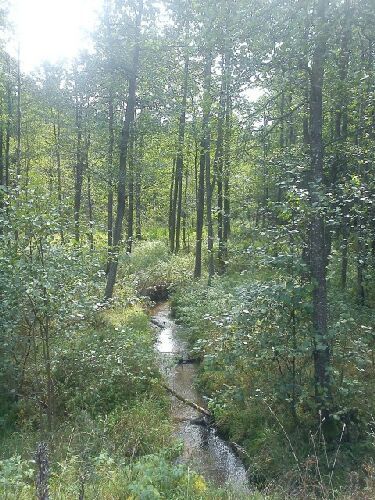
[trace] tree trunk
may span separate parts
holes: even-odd
[[[229,183],[231,160],[231,134],[232,118],[231,120],[232,110],[231,92],[230,81],[230,59],[227,54],[226,59],[227,73],[226,104],[225,127],[224,165],[224,203],[223,226],[223,240],[224,244],[223,251],[223,257],[226,262],[228,256],[227,245],[231,230],[230,225],[230,187]]]
[[[206,205],[207,227],[207,240],[208,262],[208,284],[211,285],[211,280],[213,276],[215,271],[214,260],[214,253],[213,249],[214,245],[214,236],[212,216],[212,199],[213,185],[211,181],[211,167],[210,144],[210,128],[208,127],[206,135],[205,156],[206,178]],[[210,113],[210,110],[207,112]]]
[[[316,403],[324,419],[328,420],[331,395],[331,388],[330,371],[331,357],[327,331],[327,312],[328,308],[327,297],[326,270],[326,251],[324,238],[325,234],[324,218],[320,211],[324,193],[323,169],[324,155],[322,132],[323,122],[323,86],[327,39],[326,0],[319,0],[316,18],[316,40],[312,59],[310,77],[310,123],[311,131],[310,135],[311,169],[310,196],[312,208],[311,232],[310,236],[311,246],[311,272],[313,287],[313,311],[312,316],[314,335],[314,356],[315,390]]]
[[[211,75],[212,56],[209,52],[205,57],[204,80],[203,115],[202,128],[202,133],[200,147],[199,172],[197,192],[196,223],[196,249],[195,260],[194,277],[197,278],[201,277],[202,269],[202,243],[204,219],[205,182],[206,166],[207,152],[209,152],[209,130],[210,108],[210,97]]]
[[[131,135],[129,149],[128,174],[128,199],[127,222],[127,235],[126,250],[128,254],[131,254],[134,234],[134,176],[135,146],[135,132],[133,127],[133,132]]]
[[[184,147],[185,135],[186,113],[187,100],[188,84],[189,59],[187,55],[185,58],[183,92],[182,107],[179,124],[178,145],[178,151],[176,161],[176,182],[175,187],[178,193],[177,198],[176,223],[175,252],[178,253],[180,249],[180,239],[182,204],[183,177],[184,159]]]
[[[1,99],[0,106],[0,162],[0,215],[4,207],[4,197],[5,177],[4,153],[4,131],[2,115],[3,113],[3,103]],[[3,231],[3,226],[0,226],[0,235]]]
[[[225,57],[223,57],[222,65],[223,69],[223,73],[221,85],[217,126],[217,132],[216,149],[214,163],[214,169],[216,173],[217,181],[217,187],[218,209],[217,215],[218,231],[218,270],[219,274],[223,274],[225,271],[225,257],[224,228],[224,121],[226,114],[225,108],[226,104],[226,79],[227,79],[225,63]]]
[[[6,128],[5,151],[5,171],[4,184],[6,188],[10,186],[10,146],[12,123],[12,95],[11,84],[8,79],[7,86],[7,113]],[[8,74],[10,71],[10,62],[8,62],[9,65],[8,70]]]
[[[1,115],[0,122],[0,184],[2,187],[5,183],[5,172],[4,157],[3,152],[4,154],[4,131],[2,115],[3,115],[3,103],[1,99],[0,106],[0,117]],[[1,209],[2,205],[0,205]]]
[[[351,33],[350,26],[352,17],[348,0],[346,3],[346,10],[340,48],[338,77],[339,79],[339,100],[335,115],[335,138],[338,145],[339,151],[335,159],[334,172],[332,178],[332,189],[336,191],[337,176],[343,179],[346,174],[347,166],[346,143],[348,136],[348,93],[346,87],[346,82],[348,73],[350,50],[349,46]],[[342,239],[341,246],[341,286],[345,290],[347,282],[348,256],[350,230],[350,226],[348,220],[348,211],[344,205],[343,216],[341,226]]]
[[[107,203],[107,236],[108,254],[111,251],[113,243],[113,206],[114,196],[112,176],[113,176],[113,164],[114,142],[114,109],[113,98],[111,94],[110,96],[108,106],[108,161],[107,180],[108,184]]]
[[[83,175],[84,167],[84,157],[82,149],[82,104],[79,100],[78,94],[76,97],[76,131],[77,135],[76,140],[76,163],[75,170],[74,201],[74,234],[76,243],[79,243],[80,237],[80,214],[82,194]]]
[[[18,186],[19,184],[21,173],[21,113],[21,78],[20,59],[20,55],[18,51],[17,72],[17,110],[16,133],[16,137],[17,141],[16,148],[16,173],[15,186]]]
[[[142,210],[141,196],[142,184],[142,168],[143,160],[144,142],[144,138],[142,133],[140,139],[139,153],[136,164],[135,175],[135,216],[136,230],[135,228],[137,242],[142,240],[142,226],[141,222]]]
[[[139,0],[138,5],[138,10],[135,25],[136,30],[133,54],[132,70],[129,79],[129,86],[127,104],[122,133],[122,137],[120,149],[120,159],[118,188],[117,211],[113,237],[113,245],[108,267],[107,283],[105,293],[105,298],[108,299],[112,298],[117,274],[119,245],[122,235],[122,227],[125,210],[126,190],[126,169],[130,136],[135,113],[138,68],[139,64],[140,48],[141,23],[143,11],[143,0]]]
[[[94,230],[93,209],[92,193],[91,184],[91,176],[89,173],[87,176],[87,197],[88,207],[89,229],[89,241],[90,251],[94,251]]]
[[[57,123],[53,120],[53,131],[55,146],[55,150],[57,170],[57,195],[58,201],[59,223],[59,227],[61,243],[64,244],[64,239],[62,206],[62,183],[61,162],[60,141],[61,137],[60,114],[58,111],[57,118]],[[52,113],[53,116],[53,110]]]
[[[183,220],[182,228],[183,238],[183,246],[184,250],[190,251],[189,247],[188,236],[188,226],[187,228],[188,220],[188,197],[189,175],[189,170],[187,169],[186,168],[185,175],[184,199],[184,210],[182,214]]]

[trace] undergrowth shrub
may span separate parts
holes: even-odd
[[[154,363],[154,355],[153,346],[154,338],[148,323],[148,317],[138,305],[127,309],[109,310],[101,314],[102,325],[93,331],[90,327],[78,333],[73,331],[66,335],[65,341],[60,343],[54,366],[54,374],[57,399],[60,409],[60,414],[64,412],[71,414],[81,409],[88,411],[93,415],[108,412],[147,391],[151,380],[157,376],[157,367]]]
[[[172,308],[193,353],[203,361],[199,371],[198,384],[209,399],[209,406],[223,434],[244,446],[253,481],[263,487],[275,479],[287,483],[287,488],[293,489],[295,484],[308,485],[313,495],[316,488],[323,488],[326,493],[345,483],[351,470],[361,470],[362,483],[367,476],[362,467],[375,453],[375,446],[368,438],[367,433],[371,428],[371,412],[374,407],[374,401],[369,382],[372,376],[371,346],[372,314],[360,314],[360,308],[345,308],[334,290],[330,289],[333,305],[330,318],[330,331],[335,332],[333,345],[334,395],[337,410],[333,414],[333,439],[323,435],[320,423],[315,420],[313,365],[313,336],[311,330],[310,285],[278,270],[270,273],[270,262],[264,264],[264,272],[261,261],[258,269],[215,278],[209,287],[201,281],[179,288],[173,295]],[[355,336],[347,334],[354,329],[358,332]],[[275,263],[272,258],[271,269]]]
[[[130,283],[137,291],[142,291],[150,287],[161,284],[166,284],[172,287],[177,284],[187,283],[191,279],[191,275],[193,266],[193,255],[181,253],[177,255],[171,255],[167,245],[162,241],[144,241],[136,244],[131,255],[123,255],[120,261],[120,281],[121,285],[129,286]]]

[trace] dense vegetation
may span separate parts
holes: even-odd
[[[51,474],[48,485],[53,498],[232,498],[232,492],[216,490],[190,469],[174,464],[180,448],[173,436],[168,397],[161,387],[148,314],[150,288],[160,284],[170,289],[173,311],[194,356],[201,360],[197,382],[222,434],[241,445],[256,498],[372,498],[375,494],[375,395],[375,271],[375,10],[373,0],[245,0],[191,1],[105,0],[97,31],[92,34],[92,51],[63,66],[45,65],[32,74],[24,74],[19,62],[7,53],[4,39],[10,35],[6,1],[0,1],[2,29],[0,88],[0,492],[1,498],[34,498],[35,450],[48,443]]]

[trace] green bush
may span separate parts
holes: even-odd
[[[171,286],[188,282],[192,275],[193,261],[193,255],[181,253],[177,255],[171,255],[167,246],[163,241],[146,241],[135,244],[132,255],[125,255],[121,258],[120,265],[120,280],[121,286],[128,287],[130,283],[136,291],[143,291],[149,287],[161,284],[167,284]]]
[[[60,408],[59,413],[66,412],[72,414],[80,410],[88,411],[93,415],[110,412],[118,406],[126,403],[147,391],[151,380],[157,376],[158,370],[154,362],[154,352],[153,348],[154,338],[148,323],[148,317],[138,305],[124,310],[109,310],[102,314],[102,325],[94,330],[90,328],[68,334],[60,344],[55,354],[54,373],[57,400]]]

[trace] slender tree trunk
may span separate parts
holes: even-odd
[[[342,236],[341,259],[341,286],[344,290],[347,284],[347,280],[348,258],[348,249],[349,233],[349,225],[345,218],[346,212],[344,210],[344,220],[342,224]]]
[[[231,229],[230,218],[230,186],[229,181],[230,177],[231,157],[231,123],[232,107],[230,85],[230,67],[229,56],[227,57],[228,73],[228,80],[226,94],[226,104],[225,127],[225,138],[224,161],[224,204],[223,227],[223,233],[224,251],[223,256],[225,261],[228,259],[228,241]]]
[[[230,209],[230,179],[231,157],[231,145],[232,123],[232,96],[231,98],[232,86],[231,69],[232,63],[231,58],[232,49],[230,46],[230,39],[228,38],[225,42],[224,60],[225,70],[225,123],[224,146],[223,152],[224,156],[223,196],[223,235],[222,256],[222,260],[225,266],[224,271],[227,265],[228,257],[228,242],[231,230]],[[226,22],[230,22],[235,2],[227,2],[227,18]]]
[[[89,228],[89,241],[90,251],[92,252],[94,249],[94,230],[93,209],[92,193],[91,184],[91,176],[89,173],[87,176],[87,198],[88,206]]]
[[[1,99],[0,106],[0,117],[1,115],[0,122],[0,185],[4,187],[5,181],[5,175],[4,154],[4,129],[2,116],[3,114],[3,102]],[[1,208],[2,204],[0,207]]]
[[[113,98],[111,94],[110,96],[108,106],[108,161],[107,180],[108,184],[107,203],[107,236],[108,254],[111,251],[113,243],[113,205],[114,197],[113,182],[112,178],[113,174],[113,164],[114,142],[114,109]]]
[[[135,167],[135,226],[136,224],[135,232],[137,241],[142,241],[142,226],[141,222],[142,216],[142,200],[141,196],[142,186],[142,172],[144,149],[144,137],[143,133],[140,133],[139,146],[139,151]]]
[[[141,174],[139,168],[137,168],[135,178],[135,208],[136,236],[136,240],[141,242],[142,238],[142,214],[141,191]]]
[[[183,177],[184,159],[185,126],[186,122],[186,111],[187,101],[188,83],[189,63],[189,59],[187,55],[185,58],[184,72],[183,91],[182,107],[179,124],[178,145],[178,151],[176,161],[176,188],[178,193],[177,198],[176,225],[175,248],[175,252],[178,253],[180,249],[180,238],[182,203]]]
[[[5,180],[4,184],[6,188],[10,186],[10,142],[11,138],[12,118],[12,101],[11,84],[8,79],[7,86],[7,113],[6,128],[5,151]],[[9,63],[8,72],[10,72],[10,61]]]
[[[76,159],[75,174],[74,197],[74,234],[76,243],[79,243],[80,239],[80,215],[82,195],[83,176],[84,166],[84,158],[82,142],[82,134],[83,136],[82,127],[82,104],[78,95],[76,97]]]
[[[57,193],[58,203],[59,221],[59,225],[60,239],[62,244],[64,244],[63,218],[62,199],[62,183],[61,160],[61,153],[60,149],[61,145],[61,131],[60,118],[60,114],[58,111],[57,116],[57,123],[53,120],[53,131],[55,146],[55,150],[57,169]],[[53,116],[53,110],[52,113]]]
[[[310,236],[311,246],[311,271],[313,287],[313,311],[312,315],[314,334],[314,361],[316,401],[318,409],[322,411],[323,418],[327,420],[329,416],[329,410],[331,395],[331,388],[330,371],[331,357],[327,331],[327,314],[328,306],[327,299],[325,235],[324,219],[320,209],[324,195],[323,165],[324,155],[322,132],[323,122],[323,86],[327,39],[326,0],[319,0],[317,7],[316,20],[316,41],[311,65],[310,82],[311,87],[310,100],[311,152],[311,173],[310,194],[312,209],[311,232]]]
[[[350,24],[352,19],[349,2],[346,0],[346,12],[344,22],[339,59],[339,69],[338,73],[339,81],[339,100],[335,115],[335,138],[338,145],[339,151],[335,159],[334,172],[332,176],[332,189],[336,192],[337,175],[343,178],[346,174],[347,166],[346,143],[348,136],[348,93],[346,87],[346,82],[348,73],[350,50],[349,46],[351,33]],[[350,230],[350,226],[348,220],[348,211],[344,205],[341,233],[342,234],[341,251],[341,286],[345,290],[347,282],[348,256]]]
[[[127,223],[127,239],[126,250],[129,255],[132,251],[133,240],[134,234],[134,173],[135,151],[136,147],[135,140],[135,131],[133,127],[133,132],[131,135],[129,149],[128,174],[128,200]]]
[[[90,138],[90,134],[88,134],[85,143],[85,169],[87,173],[88,171],[87,178],[87,202],[89,225],[89,229],[88,236],[90,251],[92,252],[94,249],[94,216],[93,209],[92,186],[92,180],[89,167],[89,160]]]
[[[175,245],[175,226],[176,204],[176,199],[175,195],[177,192],[175,188],[176,166],[176,159],[173,160],[171,180],[169,194],[169,241],[170,249],[171,253],[174,253]]]
[[[185,176],[184,197],[184,210],[182,214],[183,220],[182,226],[183,242],[183,249],[189,251],[188,247],[187,238],[187,233],[188,229],[187,225],[188,221],[188,200],[187,195],[188,197],[189,175],[189,171],[187,168],[185,171]]]
[[[16,174],[15,185],[18,186],[19,184],[21,173],[21,122],[22,118],[21,113],[21,77],[20,60],[20,56],[18,52],[17,73],[17,110],[16,133],[17,142],[16,147]]]
[[[207,227],[207,240],[208,262],[208,284],[211,285],[211,280],[213,276],[215,271],[214,260],[214,236],[212,214],[212,202],[213,184],[211,181],[211,173],[210,138],[210,129],[209,126],[207,130],[206,145],[205,156],[206,178],[206,205]]]
[[[198,181],[197,196],[196,230],[196,249],[195,260],[194,277],[197,278],[201,277],[202,269],[202,243],[204,220],[205,181],[207,152],[209,151],[209,130],[210,108],[210,97],[211,75],[212,56],[209,52],[205,57],[204,80],[203,115],[202,130],[202,134],[200,146],[199,175]]]
[[[366,301],[365,286],[365,261],[366,261],[364,237],[363,236],[360,229],[358,227],[357,242],[357,298],[359,305],[364,306]],[[358,226],[362,225],[359,221]]]
[[[122,235],[122,227],[125,210],[126,188],[126,169],[130,136],[135,114],[136,98],[138,68],[139,64],[140,48],[141,23],[143,11],[143,0],[139,0],[138,5],[138,9],[135,26],[136,30],[133,54],[132,71],[129,80],[129,86],[127,104],[122,133],[122,137],[120,151],[120,159],[118,188],[117,211],[113,239],[113,251],[109,262],[105,298],[108,299],[112,298],[117,274],[119,245]]]
[[[0,106],[0,215],[4,207],[4,198],[5,176],[4,151],[4,129],[2,116],[3,112],[3,103],[1,99]],[[0,235],[3,231],[3,226],[0,226]]]
[[[224,122],[226,114],[225,105],[226,107],[226,100],[227,70],[225,66],[225,57],[223,56],[222,64],[223,72],[220,95],[218,116],[217,123],[217,132],[216,149],[214,163],[214,170],[216,171],[217,181],[217,187],[218,209],[217,213],[218,233],[218,270],[219,274],[223,274],[225,271],[225,253],[224,230]]]

